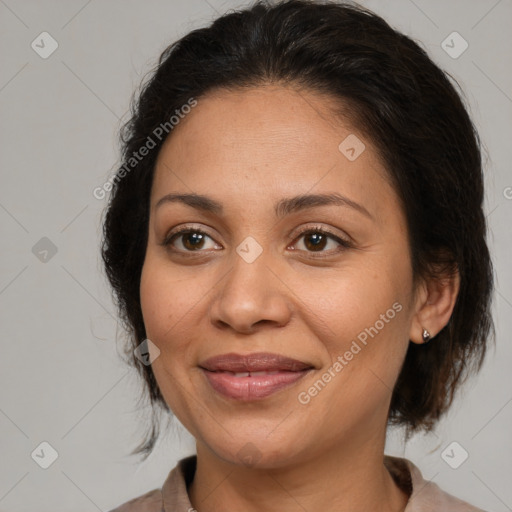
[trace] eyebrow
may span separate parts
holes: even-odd
[[[329,194],[306,194],[280,200],[275,206],[275,214],[279,218],[301,210],[322,206],[332,205],[349,207],[359,212],[373,220],[373,217],[365,207],[342,195],[337,193]],[[170,193],[159,199],[155,206],[155,210],[164,204],[176,202],[185,204],[196,209],[220,215],[223,211],[223,207],[221,203],[207,196],[194,193]]]

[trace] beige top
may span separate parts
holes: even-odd
[[[384,463],[398,486],[410,496],[404,512],[486,512],[481,509],[477,508],[442,491],[437,484],[425,480],[420,471],[413,463],[406,459],[385,455]],[[193,480],[196,467],[196,456],[192,455],[179,461],[176,467],[172,469],[164,483],[162,489],[155,489],[139,497],[129,501],[110,512],[195,512],[188,497],[187,488]]]

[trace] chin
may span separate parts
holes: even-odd
[[[252,435],[248,435],[231,438],[227,444],[219,445],[217,437],[216,442],[209,444],[209,449],[219,458],[231,464],[251,469],[266,469],[283,467],[295,461],[299,456],[296,443],[284,444],[281,439],[268,440],[268,436],[264,435],[260,437]],[[298,439],[291,435],[287,439]]]

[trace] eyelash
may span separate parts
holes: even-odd
[[[317,252],[313,251],[302,251],[314,255],[318,258],[332,256],[333,253],[337,253],[353,247],[352,243],[345,239],[341,238],[325,228],[317,226],[313,226],[305,229],[298,233],[294,240],[297,240],[307,235],[314,234],[318,234],[325,235],[341,245],[336,250],[326,251],[321,251]],[[161,245],[169,248],[175,252],[185,254],[200,253],[205,251],[200,250],[196,251],[183,251],[179,249],[172,248],[172,242],[181,235],[186,234],[197,233],[212,238],[208,233],[200,229],[185,226],[180,229],[167,235]]]

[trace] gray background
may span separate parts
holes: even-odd
[[[120,361],[117,321],[99,259],[100,217],[106,202],[93,198],[92,189],[103,184],[118,160],[116,134],[126,115],[131,93],[162,51],[173,40],[243,2],[212,0],[91,1],[0,0],[0,43],[2,64],[0,73],[1,153],[0,220],[3,240],[0,261],[1,348],[0,369],[0,511],[104,511],[160,485],[179,458],[194,452],[193,442],[177,423],[144,465],[127,456],[142,432],[138,422],[149,411],[136,409],[139,381]],[[471,112],[486,147],[487,192],[486,207],[491,229],[490,241],[498,280],[494,308],[497,330],[496,350],[491,350],[481,374],[470,382],[432,436],[417,436],[404,448],[398,432],[389,432],[387,453],[410,457],[426,476],[445,490],[490,511],[512,511],[512,389],[510,384],[512,309],[510,218],[512,210],[511,136],[512,76],[510,63],[512,0],[452,1],[399,0],[361,2],[385,17],[391,24],[420,41],[435,61],[460,82],[469,100]],[[30,456],[43,440],[49,442],[59,453],[57,460],[45,471]],[[440,455],[452,441],[457,441],[470,455],[458,469],[452,469]],[[49,32],[60,46],[45,60],[30,47],[43,30]],[[440,45],[455,30],[470,44],[467,50],[455,60]],[[50,246],[46,236],[56,248],[56,254],[42,252]]]

